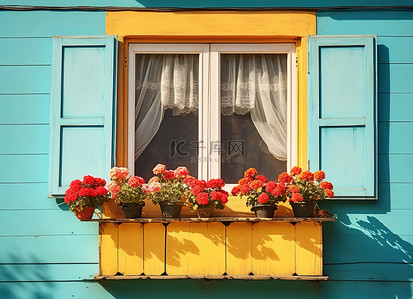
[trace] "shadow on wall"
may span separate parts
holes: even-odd
[[[51,276],[50,271],[50,264],[41,263],[35,256],[29,256],[27,258],[32,262],[28,263],[0,263],[0,298],[40,298],[44,299],[51,298],[55,298],[56,294],[54,292],[56,285],[55,283],[50,281]],[[13,261],[19,260],[19,256],[12,254],[7,255],[7,258],[2,255],[2,261],[6,260]],[[41,283],[31,283],[33,282],[43,282]]]
[[[334,224],[330,226],[325,226],[324,243],[324,258],[325,274],[329,276],[332,281],[352,280],[357,281],[366,281],[379,283],[387,281],[392,282],[406,282],[391,290],[393,296],[399,298],[411,298],[412,292],[409,282],[413,279],[413,238],[408,235],[401,237],[386,226],[377,218],[373,216],[358,215],[359,217],[353,215],[349,216],[340,213],[339,220]],[[409,229],[400,229],[408,233]],[[386,220],[390,218],[382,217]],[[401,226],[397,226],[399,231]]]

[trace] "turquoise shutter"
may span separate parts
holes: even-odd
[[[88,174],[95,176],[106,178],[113,163],[114,155],[114,123],[116,68],[116,40],[115,36],[87,37],[52,37],[53,50],[52,79],[50,132],[50,150],[49,195],[57,197],[64,195],[72,180],[83,177]]]
[[[326,171],[327,179],[333,183],[336,198],[356,198],[372,199],[377,198],[377,143],[376,96],[376,37],[371,35],[365,36],[309,36],[308,99],[308,125],[309,133],[308,140],[309,168],[313,171],[320,169]]]

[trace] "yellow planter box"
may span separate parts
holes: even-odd
[[[158,218],[126,219],[100,219],[100,274],[96,277],[105,278],[224,278],[259,279],[271,278],[326,279],[323,275],[322,234],[322,221],[335,221],[335,218],[279,218],[269,219],[223,217],[206,219],[188,218],[166,220]]]

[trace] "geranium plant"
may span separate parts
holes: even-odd
[[[329,181],[323,181],[325,178],[325,173],[321,170],[317,171],[313,173],[309,171],[302,172],[302,168],[295,166],[290,170],[290,174],[285,172],[279,175],[279,183],[284,185],[286,189],[286,195],[289,201],[292,202],[314,201],[323,200],[327,197],[334,197],[333,186]]]
[[[266,177],[262,175],[258,175],[257,170],[253,168],[251,168],[244,172],[244,177],[240,179],[237,185],[231,191],[232,195],[237,196],[246,197],[246,206],[255,206],[259,204],[272,205],[277,205],[278,203],[286,200],[286,188],[285,184],[277,183],[273,181],[269,181]]]
[[[131,206],[135,206],[139,204],[143,205],[145,200],[146,196],[143,186],[145,184],[145,180],[141,177],[137,176],[131,176],[129,170],[123,167],[115,167],[110,170],[109,174],[111,181],[108,186],[109,190],[111,194],[111,198],[115,200],[116,203],[124,207]]]
[[[228,202],[228,192],[221,189],[226,185],[222,179],[212,179],[206,182],[205,180],[199,180],[195,178],[188,176],[184,181],[190,188],[190,194],[188,197],[187,202],[191,203],[191,209],[194,211],[201,207],[211,207],[217,209],[224,209],[225,204]]]
[[[70,187],[66,192],[64,200],[68,206],[70,204],[70,210],[77,216],[83,209],[87,207],[91,208],[95,208],[101,205],[107,198],[108,190],[105,188],[106,180],[88,175],[84,176],[82,181],[78,179],[71,182]]]
[[[166,166],[162,164],[157,164],[153,170],[155,176],[150,179],[147,186],[144,187],[144,191],[148,193],[149,196],[154,204],[158,204],[165,201],[170,202],[184,202],[189,194],[189,186],[183,183],[184,179],[188,176],[189,172],[186,167],[179,167],[174,170],[166,170]]]

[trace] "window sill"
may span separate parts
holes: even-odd
[[[323,281],[327,280],[330,278],[327,276],[301,275],[283,276],[268,276],[270,275],[262,276],[250,275],[242,276],[220,275],[157,275],[153,275],[149,276],[143,275],[105,275],[107,276],[100,275],[96,275],[92,281],[109,280],[130,280],[145,279],[162,280],[187,279],[191,279],[218,280],[226,279],[249,280],[271,280],[269,279],[278,280],[300,280]]]
[[[332,217],[309,217],[305,218],[301,217],[284,217],[268,218],[246,217],[224,217],[202,218],[131,218],[133,219],[125,218],[104,218],[100,219],[80,220],[83,221],[95,222],[104,223],[175,223],[179,222],[186,223],[200,223],[217,222],[221,222],[225,224],[235,222],[247,222],[251,223],[262,222],[287,222],[291,223],[306,222],[328,222],[335,221],[338,219],[334,216]]]

